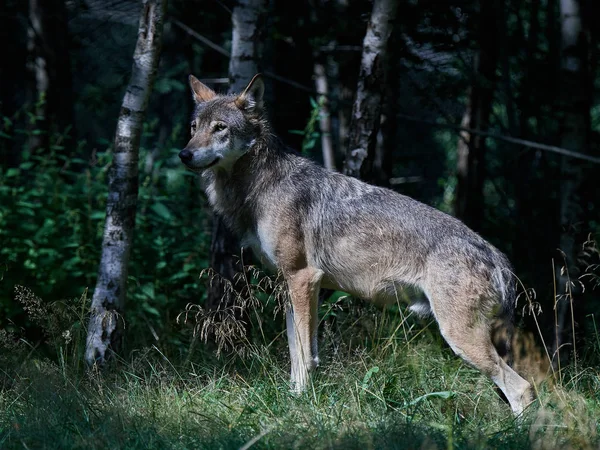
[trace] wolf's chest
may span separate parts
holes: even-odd
[[[256,255],[259,256],[263,263],[275,268],[277,267],[276,248],[276,234],[275,232],[267,221],[260,221],[257,226],[256,232],[250,231],[245,234],[242,240],[242,244],[245,246],[250,246]]]

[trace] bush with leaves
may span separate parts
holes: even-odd
[[[0,328],[23,329],[34,334],[39,332],[16,300],[14,290],[17,285],[25,286],[46,302],[79,297],[88,289],[92,290],[95,286],[105,214],[108,169],[111,163],[111,148],[105,143],[105,151],[90,151],[85,142],[67,146],[69,135],[56,133],[49,137],[50,148],[41,148],[31,152],[26,148],[22,150],[19,167],[0,166]],[[198,280],[201,270],[207,266],[210,237],[208,216],[204,212],[204,201],[195,176],[183,170],[176,160],[180,129],[176,127],[159,148],[147,148],[144,144],[154,142],[155,124],[146,124],[140,156],[140,185],[135,236],[130,260],[126,318],[130,336],[143,336],[157,343],[187,303],[201,301],[205,286]],[[15,134],[34,133],[26,130],[13,130],[11,118],[3,118],[2,141],[5,152]]]

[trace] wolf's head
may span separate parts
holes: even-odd
[[[229,170],[240,157],[250,150],[255,143],[259,132],[258,128],[261,124],[264,84],[260,75],[256,75],[241,94],[222,96],[217,94],[190,74],[189,81],[196,107],[191,123],[191,138],[187,145],[179,154],[180,159],[188,168],[199,172],[208,169],[220,169]]]

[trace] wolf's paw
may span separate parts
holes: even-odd
[[[300,396],[306,389],[308,381],[309,376],[308,371],[302,371],[299,373],[292,373],[290,384],[290,392],[296,396]]]

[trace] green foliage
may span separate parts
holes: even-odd
[[[304,130],[289,130],[289,133],[293,134],[302,135],[303,139],[301,147],[301,152],[304,156],[315,157],[315,147],[321,134],[318,128],[318,121],[322,112],[321,110],[322,102],[326,101],[325,97],[321,97],[318,103],[312,96],[310,99],[311,112]]]
[[[80,297],[85,291],[94,289],[100,256],[111,155],[110,147],[100,152],[88,150],[87,144],[82,142],[69,152],[64,145],[67,135],[50,135],[50,148],[22,152],[19,167],[0,167],[0,328],[24,328],[37,336],[39,329],[23,313],[22,305],[15,301],[15,286],[24,285],[47,302]],[[207,265],[208,223],[202,205],[203,201],[194,175],[183,170],[176,162],[176,145],[181,128],[176,126],[160,148],[149,149],[144,147],[140,150],[140,184],[137,219],[129,270],[127,325],[134,337],[142,327],[145,334],[161,339],[175,320],[165,320],[165,316],[173,318],[191,301],[197,301],[203,294],[203,285],[198,279],[199,272]],[[155,130],[149,124],[144,134],[143,142],[153,142]],[[4,119],[3,134],[14,135],[9,117]]]
[[[98,239],[102,230],[104,215],[102,211],[106,195],[106,174],[110,159],[109,153],[98,153],[89,162],[79,158],[70,158],[61,153],[63,136],[55,136],[50,142],[50,149],[41,149],[33,153],[22,152],[20,166],[13,168],[0,168],[0,258],[3,268],[3,279],[0,288],[1,306],[10,318],[15,312],[11,299],[14,286],[20,284],[32,287],[42,296],[59,293],[65,297],[78,296],[94,282],[99,250]],[[76,152],[82,154],[82,144]]]

